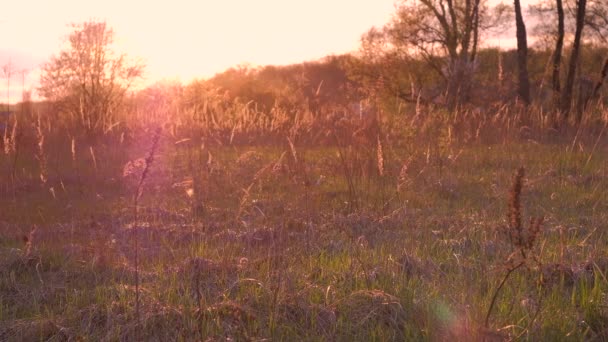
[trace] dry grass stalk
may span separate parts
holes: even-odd
[[[525,171],[522,166],[517,171],[514,177],[512,186],[509,197],[508,224],[508,234],[509,240],[514,250],[506,259],[505,263],[506,267],[506,272],[494,293],[485,319],[485,327],[488,328],[489,324],[489,320],[499,294],[510,276],[517,270],[528,263],[530,258],[538,263],[538,258],[533,253],[533,249],[539,235],[544,218],[531,218],[528,228],[524,229],[522,222],[521,195],[523,187]],[[540,303],[534,317],[540,312]]]
[[[283,152],[279,158],[274,164],[272,168],[272,174],[277,175],[279,175],[282,171],[284,168],[284,160],[287,153],[288,152]]]
[[[133,198],[134,206],[134,238],[135,260],[136,293],[136,315],[139,323],[140,317],[140,303],[139,296],[140,292],[139,279],[139,253],[138,230],[138,216],[139,212],[138,208],[139,201],[143,193],[144,186],[143,186],[153,162],[160,138],[161,134],[161,128],[159,127],[156,131],[152,141],[152,145],[145,160],[145,166],[143,170],[135,193]]]
[[[32,230],[28,233],[30,234],[24,236],[23,238],[25,243],[26,243],[25,247],[24,258],[28,258],[32,255],[34,239],[38,228],[37,226],[34,226]]]
[[[380,290],[360,290],[352,293],[340,301],[336,305],[336,316],[343,317],[353,323],[352,329],[367,330],[379,325],[393,329],[401,332],[407,319],[407,313],[398,298]]]
[[[18,136],[17,138],[18,126],[18,121],[16,118],[12,127],[10,139],[10,150],[14,153],[16,153],[17,149],[17,142]]]
[[[93,162],[94,170],[97,171],[97,163],[95,154],[94,150],[92,146],[90,146],[89,149],[90,154]]]
[[[413,119],[417,119],[421,117],[422,113],[421,95],[421,93],[419,93],[416,101],[415,112],[415,118]]]
[[[3,142],[4,152],[7,156],[10,152],[10,138],[8,133],[8,129],[9,125],[6,125],[4,131],[3,138]]]
[[[143,193],[143,186],[152,165],[154,158],[158,145],[160,138],[161,128],[158,128],[156,131],[152,141],[152,145],[149,151],[148,155],[145,159],[145,166],[142,172],[138,185],[136,194],[134,200],[136,204]]]
[[[45,185],[48,179],[47,168],[47,163],[45,155],[44,144],[45,137],[42,131],[40,117],[39,115],[36,122],[36,137],[37,143],[36,158],[39,162],[40,172],[39,176],[42,183]]]
[[[290,149],[293,159],[294,163],[297,164],[298,162],[297,153],[294,145],[291,139],[288,137],[287,139]]]
[[[378,171],[380,176],[384,176],[385,167],[384,162],[384,156],[383,149],[380,137],[378,134],[377,139],[377,165]]]
[[[522,238],[523,236],[523,229],[521,219],[521,193],[523,185],[524,169],[523,167],[519,168],[514,178],[513,185],[509,194],[509,215],[508,213],[510,238],[515,245],[521,245],[523,242]]]
[[[283,154],[278,161],[274,161],[276,162],[271,162],[257,171],[253,177],[252,181],[248,187],[242,189],[244,194],[240,202],[236,217],[238,221],[242,214],[245,209],[247,203],[250,198],[252,189],[262,178],[269,170],[273,170],[275,166],[279,163],[283,157]]]
[[[533,248],[536,240],[540,232],[541,226],[544,220],[544,217],[531,217],[527,229],[522,225],[521,194],[524,182],[524,176],[525,172],[523,167],[517,170],[517,172],[514,178],[513,186],[510,192],[509,205],[509,237],[514,248],[519,251],[523,258],[525,259],[527,255]]]
[[[501,85],[504,80],[503,58],[503,55],[499,50],[498,57],[498,72],[497,77]]]
[[[75,162],[76,160],[76,144],[75,139],[76,138],[72,137],[71,142],[71,151],[72,161]]]
[[[409,183],[409,166],[413,158],[414,157],[411,157],[403,163],[399,173],[397,187],[397,192],[401,192],[405,186]]]

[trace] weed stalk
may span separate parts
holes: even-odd
[[[139,264],[139,243],[138,230],[139,208],[139,201],[143,193],[144,187],[144,183],[148,175],[153,162],[155,153],[157,149],[161,134],[162,128],[158,127],[152,140],[152,144],[147,157],[145,159],[145,166],[143,170],[133,198],[134,206],[134,226],[133,224],[134,233],[135,269],[136,303],[137,331],[139,336],[140,326],[140,297]]]

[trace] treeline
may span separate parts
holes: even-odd
[[[115,54],[112,48],[113,32],[105,23],[89,22],[75,25],[68,39],[70,46],[44,65],[39,92],[46,102],[14,107],[35,115],[43,114],[73,136],[84,135],[93,141],[120,128],[122,132],[152,125],[168,125],[190,137],[213,137],[217,140],[233,142],[241,136],[252,140],[272,136],[284,140],[285,136],[315,135],[334,129],[338,121],[361,120],[348,126],[377,127],[383,122],[415,118],[450,120],[452,126],[461,126],[455,120],[465,117],[485,120],[500,111],[508,119],[507,107],[520,125],[531,125],[532,119],[539,128],[559,129],[583,123],[606,122],[604,81],[608,73],[608,3],[598,0],[544,0],[524,11],[517,0],[514,6],[502,4],[491,6],[487,0],[403,0],[398,2],[395,14],[383,27],[371,29],[362,36],[360,49],[356,52],[288,66],[234,67],[206,80],[197,80],[185,85],[171,82],[162,82],[134,91],[132,85],[142,76],[143,66],[129,61],[126,56]],[[510,32],[516,25],[517,49],[507,50],[487,47],[484,41],[497,35]],[[3,120],[4,131],[8,132],[11,126],[10,119]],[[529,32],[533,32],[535,44],[529,47]],[[526,28],[526,20],[531,18],[535,25]]]
[[[211,97],[252,105],[257,111],[268,113],[278,110],[298,111],[307,110],[318,116],[339,110],[350,111],[383,110],[390,115],[399,114],[416,106],[428,106],[450,110],[474,109],[485,110],[518,103],[554,113],[551,119],[553,127],[597,119],[605,102],[602,84],[608,73],[608,4],[597,0],[543,0],[524,10],[517,0],[515,6],[502,4],[492,6],[485,0],[438,1],[430,0],[405,0],[399,2],[394,17],[384,27],[370,29],[362,38],[360,48],[357,52],[289,66],[235,67],[206,80],[196,81],[186,86],[157,84],[143,91],[144,96],[136,96],[135,106],[151,111],[160,103],[175,103],[158,97],[180,95],[180,110],[197,110]],[[509,31],[516,27],[517,49],[507,50],[484,47],[483,41]],[[528,19],[535,24],[525,28]],[[574,110],[576,115],[568,116]]]
[[[321,60],[285,66],[269,66],[257,67],[243,66],[232,68],[207,80],[198,80],[186,85],[170,82],[159,82],[136,93],[131,100],[132,108],[148,113],[148,117],[157,117],[169,112],[199,109],[211,100],[221,100],[228,104],[247,104],[259,112],[270,113],[274,110],[300,111],[305,110],[318,114],[339,110],[364,111],[372,98],[375,105],[388,112],[409,108],[417,104],[441,108],[446,106],[446,85],[444,80],[430,72],[424,61],[416,60],[401,62],[390,60],[371,62],[354,53],[327,57]],[[517,51],[486,47],[478,52],[474,73],[470,80],[468,93],[461,99],[460,106],[469,108],[487,109],[517,102]],[[548,110],[553,109],[552,64],[553,51],[539,47],[528,51],[528,70],[531,83],[531,96],[533,104]],[[595,86],[608,53],[608,48],[590,44],[582,47],[580,68],[575,91],[578,97]],[[605,89],[596,99],[603,103]]]

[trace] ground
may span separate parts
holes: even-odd
[[[171,137],[165,130],[160,134],[158,148],[152,150],[153,130],[129,141],[77,147],[71,156],[69,140],[46,141],[46,182],[41,182],[39,160],[23,153],[15,178],[11,178],[11,158],[2,159],[6,176],[2,188],[0,227],[0,340],[126,340],[473,340],[594,340],[608,339],[608,236],[608,163],[606,145],[592,132],[587,138],[539,139],[527,136],[504,140],[452,144],[379,141],[369,144],[310,146],[286,139],[282,144],[205,145]],[[509,198],[517,168],[525,167],[521,212],[524,227],[532,217],[544,217],[541,232],[528,254],[526,264],[512,273],[498,292],[517,250],[512,241]]]

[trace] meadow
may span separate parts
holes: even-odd
[[[579,126],[552,127],[549,112],[512,105],[480,111],[464,109],[452,112],[415,106],[400,113],[382,113],[367,119],[344,110],[318,115],[307,113],[267,116],[246,106],[223,111],[210,105],[201,113],[181,113],[179,117],[155,119],[144,113],[131,114],[128,124],[113,125],[92,143],[53,115],[33,115],[7,122],[0,161],[0,340],[13,341],[193,341],[233,340],[238,341],[411,341],[608,340],[608,192],[608,151],[605,108],[594,108]]]

